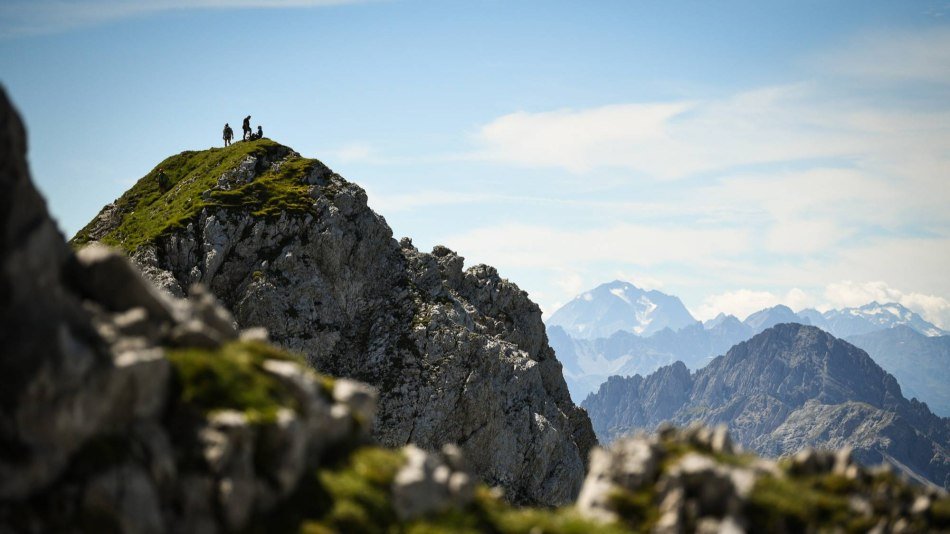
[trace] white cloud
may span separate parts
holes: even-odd
[[[368,2],[373,0],[140,0],[6,0],[0,7],[0,36],[7,37],[53,33],[101,24],[132,17],[148,15],[164,11],[192,9],[305,8]]]
[[[840,114],[818,106],[813,85],[802,84],[756,89],[718,100],[618,104],[579,110],[569,109],[536,113],[518,112],[500,117],[483,126],[474,139],[481,145],[475,156],[482,159],[534,167],[559,167],[578,174],[597,169],[618,167],[656,178],[677,178],[705,171],[727,169],[738,165],[853,155],[860,147],[854,132],[838,133],[836,120]]]
[[[364,161],[368,159],[372,156],[373,151],[369,144],[364,143],[354,142],[339,147],[329,151],[331,156],[344,162],[348,162]]]
[[[885,303],[896,302],[918,313],[926,320],[942,328],[950,327],[950,300],[939,296],[921,293],[902,291],[882,281],[860,282],[849,280],[844,280],[827,284],[824,289],[811,292],[795,287],[782,294],[767,291],[743,289],[715,294],[706,297],[698,308],[690,311],[699,319],[706,320],[714,317],[721,312],[734,315],[742,319],[759,310],[782,304],[787,306],[796,312],[806,308],[815,308],[822,311],[855,307],[859,307],[874,301]]]
[[[638,159],[655,158],[658,154],[631,155],[626,151],[639,146],[670,146],[667,132],[669,120],[690,109],[692,104],[684,103],[620,104],[582,110],[565,109],[538,113],[519,112],[499,117],[480,129],[476,139],[486,147],[477,156],[484,159],[505,161],[527,166],[562,167],[575,172],[585,172],[597,167],[631,167]]]
[[[814,305],[815,299],[799,288],[792,288],[783,296],[767,291],[759,291],[744,289],[716,294],[706,297],[700,307],[696,311],[691,310],[698,319],[703,320],[711,319],[720,313],[731,314],[743,320],[754,312],[781,304],[785,305],[797,311]]]
[[[415,210],[421,208],[437,206],[462,205],[492,202],[506,202],[508,198],[488,193],[470,193],[453,191],[431,190],[424,190],[411,193],[388,194],[373,192],[370,196],[370,201],[375,211],[384,214]]]
[[[554,278],[554,285],[559,288],[562,292],[572,295],[576,294],[585,289],[586,282],[580,274],[574,271],[566,271]]]
[[[722,266],[722,258],[748,251],[749,241],[746,232],[738,230],[631,224],[622,224],[586,230],[566,230],[536,225],[507,224],[480,228],[440,240],[472,261],[514,267],[584,266],[599,262],[615,262],[630,265],[651,266],[667,262],[689,262],[697,265]]]

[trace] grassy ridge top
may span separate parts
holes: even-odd
[[[246,210],[257,216],[276,216],[283,212],[306,212],[312,209],[309,187],[301,181],[314,168],[322,165],[318,160],[302,158],[289,148],[268,139],[240,142],[224,148],[213,148],[201,151],[187,151],[165,159],[116,200],[111,221],[104,227],[99,215],[74,236],[70,243],[77,247],[95,239],[130,252],[168,232],[185,226],[205,208],[217,207]],[[229,190],[216,189],[218,180],[224,173],[238,168],[248,157],[282,162],[277,169],[267,168],[252,181]],[[163,169],[168,181],[168,187],[162,188],[159,183],[159,169]]]

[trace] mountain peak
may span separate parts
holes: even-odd
[[[319,160],[304,158],[290,148],[265,138],[260,140],[237,142],[228,147],[184,152],[167,158],[150,171],[118,199],[108,205],[70,241],[76,246],[92,241],[99,241],[131,252],[158,237],[185,225],[205,209],[243,210],[259,217],[275,217],[283,213],[304,213],[313,211],[318,186],[327,186],[332,172]]]
[[[693,374],[676,381],[669,380],[670,368],[664,368],[647,376],[613,382],[588,397],[582,404],[588,411],[597,434],[603,441],[638,430],[651,430],[664,420],[680,425],[702,422],[709,424],[728,423],[739,443],[760,453],[775,456],[794,454],[805,446],[832,447],[852,446],[861,462],[873,465],[887,460],[902,470],[946,487],[950,480],[950,462],[942,451],[950,434],[950,420],[937,417],[923,404],[905,399],[896,379],[881,368],[864,351],[813,326],[782,322],[737,345]]]
[[[854,307],[837,310],[829,310],[819,316],[811,315],[812,321],[818,326],[833,333],[839,337],[845,337],[864,334],[902,324],[906,325],[927,336],[939,336],[945,333],[942,329],[924,319],[920,315],[897,302],[891,302],[881,303],[877,301],[873,301],[859,307]]]
[[[629,332],[642,336],[648,336],[667,328],[677,330],[696,322],[679,299],[655,290],[647,291],[640,288],[631,283],[620,280],[616,280],[600,285],[577,296],[550,316],[547,324],[562,326],[572,337],[589,339],[598,338],[606,338],[619,331]]]
[[[773,307],[764,309],[749,315],[744,322],[748,326],[752,328],[754,332],[760,332],[775,325],[782,323],[809,323],[808,319],[799,316],[792,311],[789,307],[780,304]]]

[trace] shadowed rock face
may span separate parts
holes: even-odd
[[[71,252],[48,215],[45,203],[30,181],[26,163],[26,140],[23,126],[4,94],[0,92],[0,238],[0,343],[3,356],[0,360],[0,376],[4,376],[0,396],[0,497],[20,496],[55,476],[70,452],[70,442],[75,447],[111,417],[108,407],[99,406],[82,386],[103,378],[102,369],[108,365],[107,351],[96,335],[77,295],[65,286],[72,263]],[[52,419],[38,420],[35,416],[55,414]],[[32,466],[27,471],[16,467],[24,464]],[[65,437],[67,444],[56,443]]]
[[[691,375],[680,362],[645,377],[612,378],[584,403],[600,439],[608,441],[637,429],[651,430],[664,420],[683,425],[696,421],[728,424],[737,441],[761,454],[774,455],[792,454],[806,446],[839,447],[854,446],[857,459],[870,464],[888,460],[914,476],[922,477],[946,488],[950,481],[950,421],[933,415],[921,402],[905,400],[895,379],[872,361],[865,352],[814,327],[782,323],[732,348],[728,353]]]
[[[570,502],[580,489],[588,450],[596,442],[586,414],[571,403],[558,362],[548,344],[538,307],[514,284],[500,277],[494,268],[482,265],[463,269],[463,258],[443,246],[428,253],[418,251],[407,238],[397,243],[384,219],[369,208],[364,191],[314,160],[305,160],[279,144],[213,179],[201,198],[210,199],[223,192],[234,196],[288,167],[309,165],[295,184],[305,188],[306,208],[262,215],[267,206],[208,206],[188,220],[134,250],[132,258],[148,278],[174,295],[193,282],[202,282],[232,310],[240,327],[265,326],[275,343],[305,355],[318,371],[367,381],[381,391],[374,435],[388,447],[412,443],[434,451],[445,442],[458,443],[477,475],[490,484],[503,487],[512,502],[552,504]],[[112,235],[128,215],[121,199],[106,208],[84,232],[84,240]],[[158,203],[177,194],[192,180],[207,178],[193,174],[179,180]]]

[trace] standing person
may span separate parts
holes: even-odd
[[[157,180],[160,191],[164,191],[168,189],[170,184],[166,175],[163,168],[159,168],[157,175]]]
[[[230,145],[233,138],[233,131],[227,122],[223,131],[223,136],[224,142],[226,147]]]
[[[257,139],[261,139],[263,137],[262,128],[259,124],[257,130]]]
[[[244,118],[242,127],[243,129],[243,135],[242,139],[247,140],[252,131],[250,124],[251,115]]]

